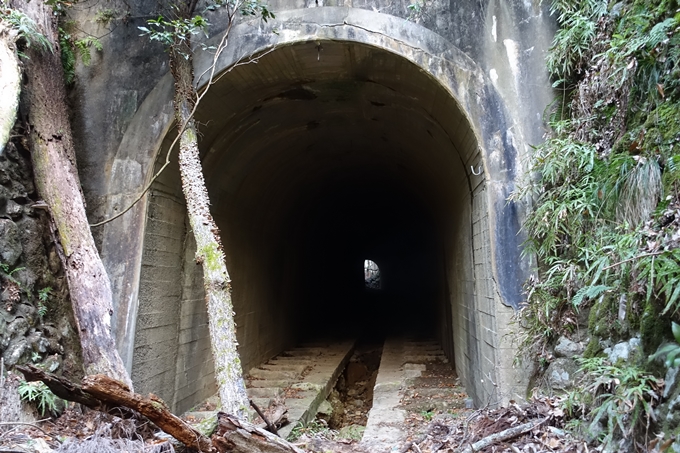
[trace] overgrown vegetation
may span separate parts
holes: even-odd
[[[59,38],[61,53],[62,66],[64,70],[64,77],[66,85],[71,85],[75,82],[77,57],[79,57],[84,66],[89,66],[92,62],[92,49],[98,52],[103,52],[103,46],[100,40],[96,37],[87,35],[81,38],[77,38],[77,34],[72,30],[73,26],[67,22],[64,26],[59,28]]]
[[[24,401],[35,404],[41,415],[56,415],[58,412],[59,398],[51,392],[47,386],[42,382],[30,382],[22,381],[18,387],[18,391],[21,399]]]
[[[613,343],[640,334],[645,354],[651,354],[670,333],[671,320],[677,320],[680,307],[680,16],[677,0],[626,0],[618,3],[599,0],[553,0],[551,10],[560,25],[547,60],[557,98],[545,113],[550,127],[545,143],[535,149],[529,165],[531,177],[512,197],[530,202],[534,206],[523,227],[528,237],[525,252],[537,257],[538,274],[527,283],[527,304],[522,313],[522,322],[526,328],[522,342],[523,350],[535,352],[545,363],[550,361],[550,345],[561,335],[571,335],[577,330],[581,313],[590,309],[589,342],[585,355],[597,362],[584,362],[583,372],[592,378],[586,388],[601,393],[604,375],[617,381],[607,392],[583,402],[579,413],[592,423],[604,424],[599,440],[606,444],[631,436],[640,442],[640,426],[650,429],[650,413],[655,385],[644,371],[631,365],[604,364],[599,356],[607,340]],[[644,380],[647,390],[635,393]],[[625,398],[632,398],[621,415]]]
[[[654,407],[659,399],[658,390],[663,387],[663,380],[657,378],[636,366],[621,367],[609,364],[605,358],[597,357],[588,359],[580,359],[582,381],[577,390],[570,392],[563,401],[566,415],[572,419],[571,427],[582,436],[596,441],[609,451],[625,451],[636,439],[652,439],[652,422],[655,418]]]
[[[51,44],[42,33],[38,30],[37,24],[22,12],[8,7],[3,1],[0,5],[0,22],[6,23],[9,28],[14,30],[19,40],[27,47],[33,45],[37,45],[45,51],[53,51]],[[21,52],[19,56],[24,56]]]

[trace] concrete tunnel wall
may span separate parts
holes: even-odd
[[[475,400],[499,399],[499,344],[497,314],[511,312],[495,294],[489,198],[484,168],[488,169],[476,134],[484,134],[468,117],[465,101],[485,110],[494,99],[457,99],[452,88],[467,97],[474,88],[474,65],[459,54],[457,73],[448,72],[448,86],[399,53],[402,49],[363,43],[355,39],[293,42],[267,50],[257,63],[237,67],[213,86],[196,113],[203,126],[201,144],[214,217],[221,229],[231,275],[242,362],[246,371],[303,339],[381,331],[387,334],[416,334],[425,330],[439,339]],[[177,169],[165,173],[150,192],[141,272],[138,320],[132,364],[133,379],[140,391],[154,391],[181,412],[215,391],[199,267],[192,263],[194,246],[187,230]],[[361,263],[369,256],[383,262],[385,285],[379,296],[362,295]],[[487,112],[487,120],[503,121],[502,112]],[[514,159],[513,148],[501,150]]]
[[[356,318],[365,307],[351,301],[352,291],[318,294],[319,289],[338,286],[358,275],[364,258],[375,259],[385,271],[386,295],[403,296],[402,312],[429,306],[430,334],[437,336],[478,404],[523,394],[522,380],[512,368],[512,349],[503,337],[525,273],[519,254],[518,226],[521,209],[505,202],[518,175],[518,157],[536,135],[536,119],[528,120],[536,109],[518,111],[516,107],[530,104],[502,70],[527,66],[526,53],[516,61],[507,42],[507,59],[491,71],[469,58],[480,50],[462,52],[441,35],[393,16],[355,8],[316,8],[286,11],[281,1],[274,24],[244,23],[234,29],[231,44],[217,65],[221,71],[242,56],[274,49],[257,64],[237,67],[213,87],[197,115],[203,123],[201,147],[216,220],[222,231],[232,276],[242,358],[245,371],[295,343],[311,321],[336,319],[349,312]],[[199,269],[195,264],[176,168],[171,168],[156,183],[143,204],[99,230],[98,238],[116,296],[114,328],[122,355],[132,372],[137,391],[158,393],[176,410],[186,409],[215,391]],[[139,181],[148,181],[162,159],[172,125],[171,80],[167,74],[142,98],[128,89],[111,109],[122,112],[113,125],[121,130],[118,149],[107,163],[106,182],[100,184],[86,167],[84,183],[94,218],[116,212],[137,194]],[[430,283],[418,287],[407,278],[423,270]],[[498,27],[491,3],[494,41],[510,29]],[[196,58],[197,75],[209,65],[209,54]],[[367,223],[388,234],[364,234]],[[329,321],[332,328],[315,334],[339,333],[338,325]],[[385,306],[374,300],[373,307],[383,315]],[[544,106],[532,87],[533,104]],[[426,302],[412,297],[424,289]],[[327,252],[320,245],[343,244]],[[424,263],[408,270],[409,260]],[[326,311],[323,300],[333,300]],[[218,30],[219,18],[211,19]]]

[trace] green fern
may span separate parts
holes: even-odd
[[[22,12],[11,8],[5,9],[0,9],[0,21],[7,23],[9,27],[17,32],[20,39],[23,39],[28,48],[34,43],[44,51],[54,52],[52,44],[40,31],[36,23]]]
[[[62,28],[59,28],[59,38],[61,53],[61,60],[64,73],[64,80],[67,85],[72,85],[75,80],[75,72],[76,58],[71,41],[71,35]]]
[[[18,392],[21,400],[36,404],[38,409],[42,415],[46,415],[47,413],[56,414],[59,398],[51,392],[49,388],[42,382],[30,382],[22,381],[18,387]]]
[[[89,66],[92,60],[91,51],[92,48],[99,52],[103,51],[103,46],[99,39],[95,37],[88,36],[81,39],[75,40],[73,45],[78,52],[82,62],[85,66]]]
[[[599,296],[606,291],[612,289],[612,287],[605,285],[594,285],[581,288],[572,299],[571,303],[574,307],[578,307],[585,299],[593,299]]]

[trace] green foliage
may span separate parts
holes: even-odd
[[[426,9],[428,1],[426,0],[417,0],[413,3],[407,5],[408,15],[408,20],[415,22],[417,22],[423,18],[426,14]]]
[[[583,71],[592,52],[591,44],[596,35],[597,21],[606,12],[607,2],[602,0],[582,0],[578,1],[560,0],[554,0],[551,5],[551,14],[556,15],[560,27],[555,36],[547,61],[549,71],[557,77],[557,84],[563,83],[576,74]]]
[[[533,205],[522,228],[527,236],[525,252],[537,258],[536,274],[526,284],[526,302],[519,321],[524,327],[520,348],[536,357],[549,359],[551,342],[577,328],[578,311],[590,309],[589,328],[590,339],[582,372],[587,376],[586,387],[566,397],[565,408],[570,415],[588,420],[579,426],[599,435],[599,440],[612,447],[616,439],[637,439],[650,429],[657,384],[653,377],[634,366],[615,367],[598,358],[601,337],[614,341],[640,333],[644,350],[651,354],[663,339],[672,318],[677,320],[680,309],[680,180],[680,19],[675,0],[624,0],[618,3],[601,0],[553,0],[551,10],[560,25],[546,62],[560,97],[548,108],[551,129],[544,143],[536,148],[526,165],[529,177],[510,198]],[[680,363],[680,345],[665,345],[657,354],[671,364]]]
[[[648,359],[652,361],[663,357],[666,368],[676,367],[680,367],[680,325],[672,321],[672,330],[675,341],[675,343],[669,343],[664,345]]]
[[[647,292],[647,301],[653,297],[665,301],[664,308],[662,314],[670,313],[675,314],[680,310],[680,249],[676,249],[668,250],[656,255],[646,256],[640,260],[639,264],[640,278],[646,282]]]
[[[648,438],[654,417],[654,407],[659,400],[659,394],[664,382],[634,366],[617,366],[609,364],[605,358],[597,357],[588,359],[580,359],[582,382],[578,389],[567,394],[561,402],[566,415],[570,417],[578,417],[588,423],[576,424],[581,429],[585,429],[589,435],[596,437],[603,445],[605,451],[621,451],[617,442],[634,441],[643,441]]]
[[[62,28],[59,28],[59,38],[61,53],[61,61],[64,74],[64,80],[67,85],[72,85],[75,80],[75,75],[76,55],[74,51],[71,39],[71,35]]]
[[[38,314],[41,319],[42,320],[48,311],[47,303],[50,295],[52,291],[52,287],[47,287],[38,291]]]
[[[169,20],[160,15],[154,19],[147,20],[148,27],[138,27],[142,32],[142,36],[147,36],[153,41],[158,41],[167,47],[171,46],[189,39],[193,35],[203,33],[207,36],[207,31],[209,24],[202,16],[198,15],[189,18],[185,18]]]
[[[67,9],[71,7],[75,3],[67,0],[45,0],[45,4],[52,7],[54,14],[58,16],[62,16],[66,14]]]
[[[47,386],[42,382],[30,382],[22,381],[18,387],[18,392],[22,400],[27,402],[36,404],[37,408],[43,416],[47,414],[47,413],[56,414],[59,398],[51,392]]]
[[[424,410],[420,412],[420,414],[425,420],[429,422],[434,417],[435,413],[433,410]]]
[[[3,2],[0,8],[0,21],[5,23],[18,34],[18,38],[24,41],[25,45],[29,48],[34,43],[44,51],[53,52],[53,48],[51,43],[39,30],[36,23],[22,12],[14,9],[5,7]]]
[[[259,0],[243,0],[239,1],[235,0],[232,0],[233,4],[237,7],[242,15],[249,16],[260,17],[265,23],[270,19],[275,19],[274,13],[270,10],[269,10],[267,5]]]
[[[97,11],[95,15],[95,22],[99,23],[106,26],[107,25],[119,17],[120,14],[118,10],[113,9],[109,8],[104,8]]]
[[[559,86],[563,87],[562,108],[553,104],[552,132],[544,143],[535,149],[528,166],[531,178],[513,194],[512,199],[529,201],[534,206],[523,227],[527,237],[525,252],[537,256],[538,274],[527,285],[527,306],[523,312],[524,323],[528,328],[524,344],[542,349],[558,334],[570,331],[577,310],[604,302],[608,293],[618,300],[621,294],[630,301],[629,328],[638,325],[644,300],[664,307],[661,314],[672,315],[680,309],[680,251],[673,237],[678,231],[677,213],[680,173],[680,159],[675,148],[680,140],[680,93],[677,89],[680,70],[680,15],[663,3],[635,0],[620,2],[609,10],[604,0],[553,0],[551,8],[560,25],[548,59],[548,67]]]
[[[52,288],[50,287],[46,287],[38,291],[38,300],[44,303],[48,301],[50,294],[51,296]]]
[[[188,17],[180,11],[178,7],[174,5],[173,14],[178,18],[170,19],[160,15],[154,19],[147,20],[147,26],[137,27],[143,33],[139,36],[147,36],[153,41],[159,41],[167,48],[173,47],[178,48],[189,41],[191,37],[203,33],[207,38],[209,23],[202,15],[194,15]],[[270,19],[275,19],[275,15],[262,0],[219,0],[206,6],[206,11],[214,11],[222,7],[226,8],[231,19],[234,11],[238,10],[243,16],[250,16],[259,17],[266,22]]]
[[[25,270],[25,267],[19,267],[12,269],[11,268],[7,263],[1,263],[0,261],[0,270],[5,273],[8,277],[12,277],[13,274],[22,270]],[[11,280],[15,281],[14,279]]]
[[[611,289],[611,287],[604,285],[588,285],[578,290],[571,302],[574,307],[578,307],[585,299],[594,299],[599,296],[606,291]]]
[[[86,36],[86,37],[73,41],[73,44],[79,55],[82,61],[85,66],[89,66],[91,63],[91,48],[93,48],[100,53],[103,49],[103,46],[98,38],[90,36]]]
[[[85,66],[89,66],[92,61],[92,57],[91,52],[92,48],[99,52],[103,51],[103,46],[100,40],[93,36],[86,36],[82,38],[77,38],[67,30],[71,27],[59,27],[59,39],[61,50],[61,59],[64,72],[65,83],[69,85],[73,84],[75,80],[75,74],[77,57],[79,57]]]

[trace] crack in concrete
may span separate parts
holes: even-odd
[[[414,50],[415,51],[427,54],[433,58],[439,60],[448,62],[453,63],[452,61],[439,56],[433,54],[429,52],[421,47],[415,46],[407,42],[388,35],[382,32],[370,29],[359,25],[348,23],[345,18],[342,23],[328,24],[317,24],[322,28],[333,28],[346,26],[362,30],[371,34],[380,35],[390,40],[392,40]]]

